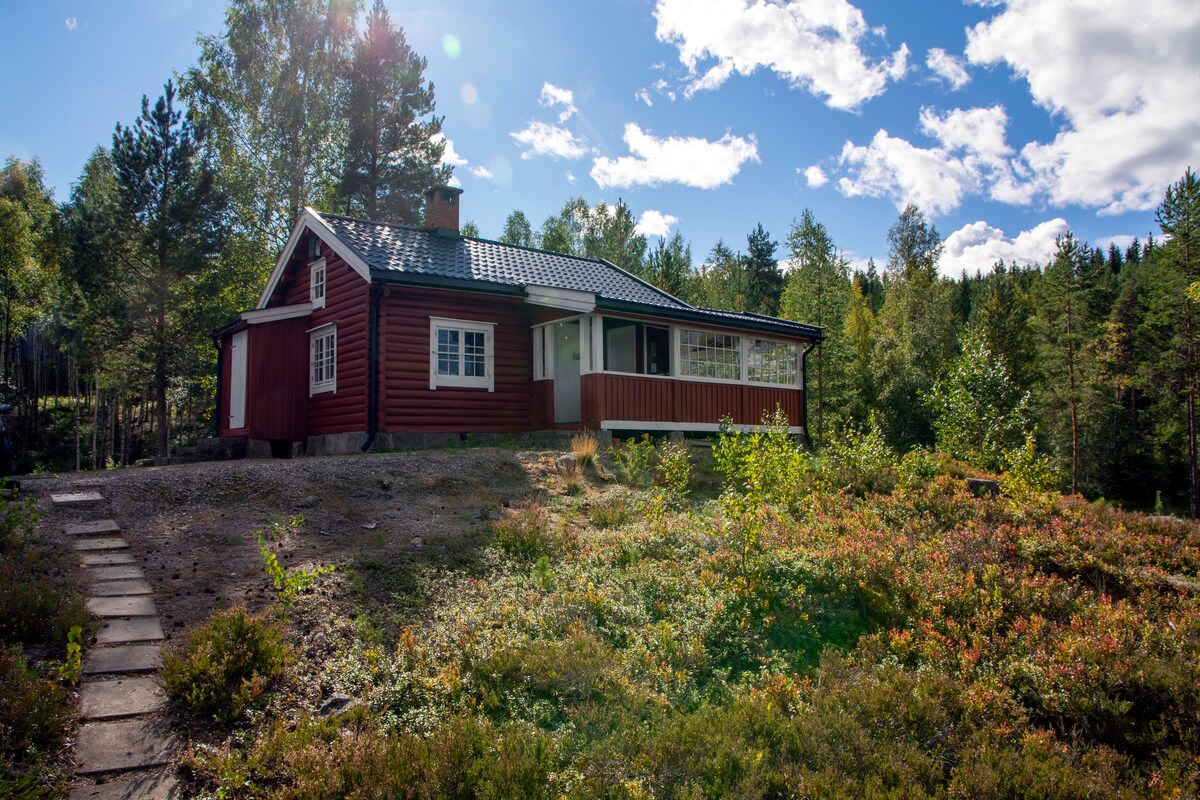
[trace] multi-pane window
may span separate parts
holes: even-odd
[[[326,263],[324,258],[314,262],[310,266],[310,298],[313,308],[321,308],[325,306],[326,289]]]
[[[336,391],[336,326],[327,325],[310,332],[310,394]]]
[[[431,375],[430,388],[435,389],[439,386],[457,386],[494,388],[491,366],[492,358],[492,324],[438,319],[431,319]]]
[[[739,336],[714,332],[684,329],[679,329],[680,348],[679,373],[684,376],[729,380],[741,380],[741,344]]]
[[[796,386],[798,374],[798,358],[796,345],[760,339],[750,339],[747,352],[748,379],[753,382],[787,385]]]

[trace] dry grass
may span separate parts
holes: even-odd
[[[593,433],[586,432],[571,438],[571,450],[575,457],[577,465],[582,470],[595,461],[599,448],[599,444]]]

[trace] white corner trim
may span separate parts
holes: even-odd
[[[260,324],[307,316],[311,314],[312,308],[310,301],[297,304],[258,309],[242,312],[240,316],[242,320],[251,325]]]
[[[600,424],[600,430],[640,430],[662,432],[716,432],[720,430],[720,423],[696,423],[660,421],[612,420],[603,420]],[[731,427],[738,432],[752,432],[761,425],[736,424]],[[790,426],[788,430],[789,434],[799,435],[804,433],[803,426]]]
[[[596,297],[595,293],[544,286],[528,284],[524,287],[527,295],[526,302],[532,304],[585,313],[594,311],[596,303]]]
[[[370,282],[370,269],[364,260],[347,245],[339,239],[333,231],[314,209],[306,207],[295,225],[270,277],[259,298],[258,309],[265,308],[295,250],[305,229],[312,231],[366,281]]]

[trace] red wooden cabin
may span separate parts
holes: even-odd
[[[517,432],[557,429],[714,432],[723,416],[750,427],[779,405],[800,433],[805,419],[804,366],[806,352],[822,338],[820,328],[765,316],[694,307],[607,263],[459,235],[459,188],[437,187],[427,192],[427,228],[359,220],[307,209],[295,226],[256,308],[215,333],[219,347],[219,435],[276,443],[305,442],[310,454],[427,442],[418,435]]]

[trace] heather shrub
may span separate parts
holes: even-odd
[[[602,529],[616,528],[625,524],[632,518],[633,513],[625,499],[617,499],[597,506],[592,509],[591,516],[593,524]]]
[[[551,527],[551,518],[548,510],[541,502],[531,501],[509,510],[505,516],[491,523],[496,545],[508,554],[520,559],[535,560],[544,555],[553,555],[559,548],[562,539]]]
[[[34,531],[38,515],[31,501],[7,501],[0,498],[0,643],[51,643],[66,642],[69,631],[76,626],[86,628],[91,618],[86,609],[84,597],[77,583],[71,576],[73,565],[64,551],[36,538]]]
[[[190,631],[181,647],[164,653],[161,677],[167,693],[194,715],[223,724],[231,724],[242,719],[247,712],[261,708],[267,700],[271,689],[282,677],[292,654],[283,640],[282,630],[263,616],[250,614],[242,607],[216,612],[208,622]]]

